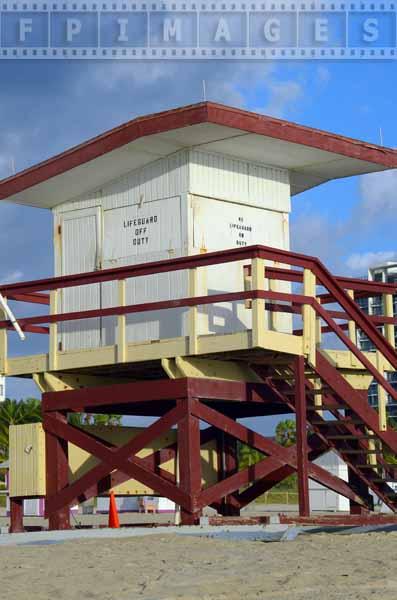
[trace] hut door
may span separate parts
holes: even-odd
[[[102,267],[102,214],[100,206],[87,209],[65,212],[61,217],[62,261],[62,275],[66,275],[78,273],[95,271]],[[100,346],[101,340],[101,318],[89,319],[63,323],[61,334],[61,346],[62,350],[93,348]],[[101,284],[92,284],[73,288],[65,289],[61,299],[62,311],[66,312],[87,310],[101,307]]]

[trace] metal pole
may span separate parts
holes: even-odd
[[[5,299],[0,292],[0,304],[8,317],[15,330],[23,342],[25,339],[25,335],[22,330],[17,321],[13,313],[9,307]]]

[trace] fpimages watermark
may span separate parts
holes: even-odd
[[[0,60],[37,58],[58,59],[195,59],[199,60],[218,59],[387,59],[392,60],[397,57],[397,3],[382,3],[344,2],[338,3],[308,2],[231,2],[188,2],[154,3],[100,2],[76,4],[24,2],[20,3],[0,3]]]

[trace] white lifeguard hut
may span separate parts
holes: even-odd
[[[310,513],[308,478],[349,499],[352,514],[372,509],[369,488],[390,508],[397,511],[397,496],[387,482],[397,480],[397,471],[384,459],[383,446],[397,455],[397,433],[387,422],[386,395],[397,396],[384,374],[397,371],[392,297],[397,293],[395,284],[368,282],[332,275],[317,258],[290,252],[289,225],[291,197],[330,180],[397,168],[397,151],[230,107],[206,102],[136,119],[0,182],[0,199],[53,211],[55,278],[0,286],[0,292],[7,300],[49,305],[50,314],[16,318],[22,333],[48,335],[48,352],[26,356],[9,354],[7,331],[14,325],[0,309],[0,375],[34,378],[42,393],[43,428],[36,435],[41,454],[28,454],[41,478],[16,482],[11,499],[13,531],[21,530],[23,498],[44,496],[51,529],[70,526],[69,505],[126,485],[133,494],[164,496],[181,507],[182,523],[197,524],[202,508],[212,505],[223,515],[239,515],[240,509],[295,471],[298,475],[300,515],[305,519]],[[66,416],[73,412],[159,417],[148,429],[128,432],[126,426],[113,438],[74,426]],[[295,447],[285,448],[242,424],[238,419],[295,413],[298,434]],[[314,462],[329,450],[335,450],[348,466],[348,482]],[[267,457],[243,470],[238,468],[238,441],[252,447]],[[383,295],[384,315],[365,315],[354,299]],[[374,378],[380,390],[379,413],[367,404],[367,388]],[[375,355],[360,351],[356,333],[362,331],[377,351]],[[72,445],[86,458],[74,471]],[[327,347],[328,332],[340,341],[338,350]]]
[[[203,103],[136,119],[0,183],[0,197],[8,201],[52,210],[54,217],[55,276],[60,276],[258,244],[286,250],[290,248],[289,220],[292,196],[331,179],[386,169],[391,159],[375,146],[267,117],[211,103]],[[126,326],[127,342],[140,342],[174,338],[186,334],[186,309],[128,315]],[[66,323],[59,326],[58,350],[64,352],[114,345],[117,334],[116,318],[108,317]],[[179,271],[130,280],[125,289],[125,303],[132,304],[186,297],[190,294],[187,273]],[[199,334],[237,332],[250,328],[251,314],[243,301],[200,307]],[[119,300],[117,283],[104,283],[64,290],[58,299],[58,311],[67,312],[115,306]],[[244,277],[241,262],[200,270],[195,295],[214,294],[242,289]],[[280,314],[273,326],[277,331],[290,332],[291,317]],[[276,289],[289,290],[288,284],[278,283]]]

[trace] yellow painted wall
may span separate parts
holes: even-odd
[[[45,434],[41,423],[10,426],[10,497],[45,495]],[[87,426],[83,428],[118,446],[123,445],[141,432],[143,428],[121,427]],[[76,446],[69,444],[69,454],[70,482],[76,480],[98,463],[98,460]],[[209,485],[217,482],[217,455],[215,441],[202,446],[201,452],[203,484]],[[131,495],[153,495],[154,491],[135,480],[131,479],[114,489],[116,494]],[[176,438],[176,431],[172,430],[167,434],[162,436],[138,453],[138,457],[144,457],[175,442]],[[162,468],[174,474],[176,469],[175,459],[162,464]]]

